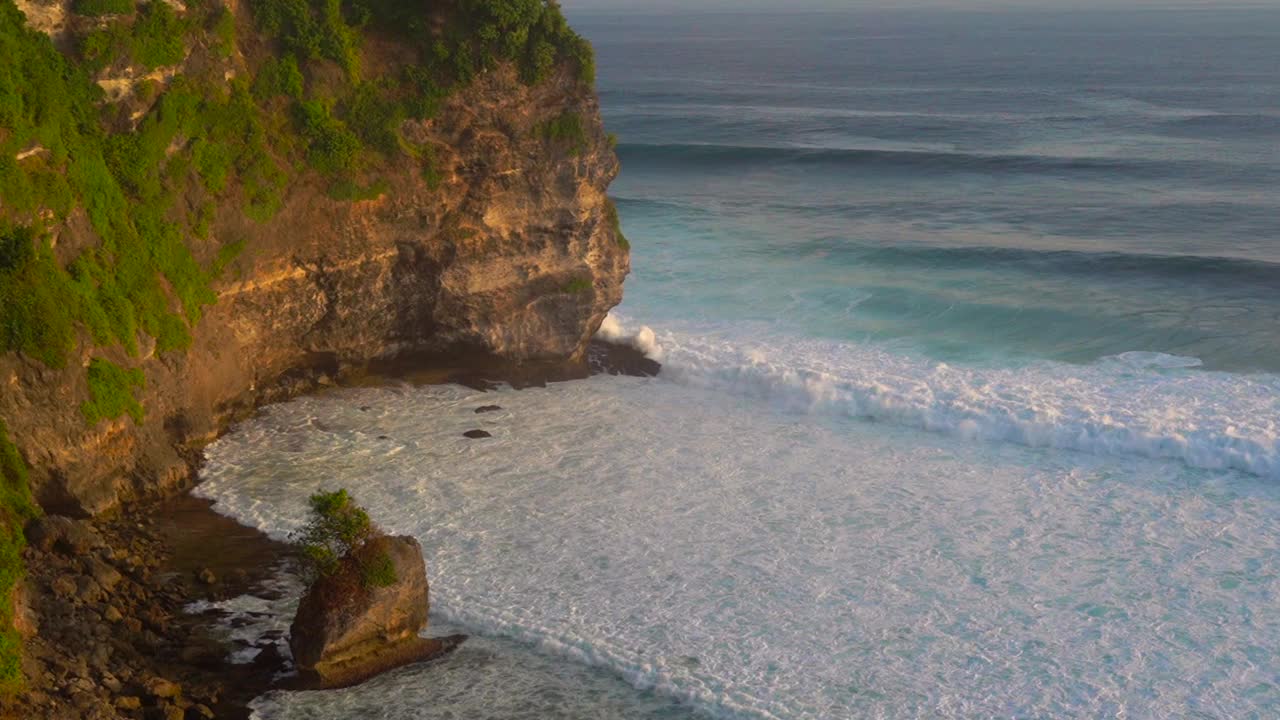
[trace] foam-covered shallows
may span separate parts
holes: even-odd
[[[1152,358],[1130,357],[1088,366],[1045,365],[995,372],[909,365],[915,361],[844,348],[819,367],[814,343],[775,349],[660,335],[665,375],[651,379],[600,377],[533,390],[480,393],[454,386],[347,390],[273,407],[210,447],[199,492],[218,501],[217,509],[280,536],[303,521],[308,495],[322,488],[348,487],[386,529],[422,540],[439,618],[475,633],[526,641],[552,658],[602,667],[631,683],[719,716],[795,718],[870,717],[1270,717],[1280,713],[1280,613],[1280,492],[1275,471],[1274,380],[1150,366]],[[377,685],[339,696],[275,695],[257,709],[262,719],[342,718],[354,707],[377,707],[394,718],[487,717],[484,691],[454,693],[444,708],[429,667],[395,677],[395,703]],[[461,437],[477,427],[494,435],[481,442]],[[477,416],[473,408],[490,403],[504,410]],[[636,717],[653,694],[635,694]],[[1020,420],[1044,435],[1014,432]]]

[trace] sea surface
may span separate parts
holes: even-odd
[[[597,45],[601,104],[624,168],[613,188],[634,255],[625,298],[601,334],[637,344],[665,365],[657,379],[602,377],[522,391],[400,386],[342,390],[271,408],[210,447],[200,490],[224,512],[279,536],[302,522],[309,493],[347,486],[386,529],[420,538],[431,575],[433,624],[476,636],[451,659],[336,693],[272,693],[256,703],[260,720],[367,718],[1280,718],[1280,9],[936,11],[894,10],[764,13],[569,11],[576,27]],[[475,427],[495,436],[479,443],[460,436]]]

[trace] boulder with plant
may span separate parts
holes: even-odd
[[[293,536],[301,547],[310,584],[291,627],[290,645],[302,684],[311,687],[328,688],[354,685],[382,672],[407,664],[437,657],[456,647],[465,637],[424,638],[419,635],[428,623],[429,599],[425,565],[418,540],[405,536],[389,536],[378,529],[344,489],[312,495],[310,521]]]

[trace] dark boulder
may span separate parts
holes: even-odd
[[[592,374],[603,374],[648,377],[657,376],[661,370],[661,364],[649,358],[640,350],[630,345],[596,339],[591,341],[588,350],[588,363]]]
[[[493,436],[488,432],[483,430],[475,429],[463,433],[464,437],[471,439],[477,439],[490,438]]]

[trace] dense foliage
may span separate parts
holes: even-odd
[[[291,536],[302,548],[308,576],[312,579],[332,576],[347,562],[358,562],[361,582],[366,589],[389,586],[396,582],[394,562],[384,553],[362,552],[370,541],[381,535],[364,509],[357,505],[345,489],[319,493],[311,496],[309,521]]]
[[[383,186],[356,178],[380,158],[406,153],[420,159],[427,185],[437,187],[442,179],[432,148],[411,148],[397,132],[405,118],[429,116],[449,92],[500,61],[515,62],[527,83],[543,81],[558,60],[573,63],[588,83],[595,71],[589,45],[569,28],[556,4],[545,0],[461,1],[441,32],[430,31],[431,16],[417,4],[395,0],[253,0],[255,23],[280,46],[278,56],[267,61],[251,81],[231,83],[229,93],[219,78],[177,77],[133,131],[109,133],[102,122],[101,92],[91,80],[96,69],[129,61],[151,68],[182,62],[192,34],[208,27],[220,53],[235,42],[234,18],[223,8],[194,4],[185,18],[159,0],[136,5],[118,0],[83,0],[75,6],[94,15],[133,16],[104,24],[80,38],[79,57],[68,60],[43,34],[27,29],[11,0],[0,0],[0,54],[7,58],[0,75],[0,350],[21,351],[55,367],[62,364],[81,327],[101,346],[118,344],[135,354],[139,331],[154,337],[161,352],[183,349],[190,343],[190,327],[214,298],[208,287],[215,268],[200,268],[189,249],[189,238],[207,234],[208,214],[181,208],[180,199],[194,191],[208,202],[235,193],[249,216],[264,221],[278,209],[291,158],[298,150],[309,166],[333,178],[331,196],[354,200],[377,196]],[[403,67],[398,78],[360,79],[360,48],[363,29],[373,25],[413,41],[421,62]],[[79,208],[84,209],[102,244],[69,260],[56,258],[44,231]],[[545,137],[578,153],[584,142],[580,117],[568,114],[546,125]],[[348,76],[340,85],[308,80],[308,63],[335,62]],[[171,153],[176,143],[190,152]]]
[[[21,553],[25,543],[23,528],[25,522],[36,516],[39,512],[30,495],[25,465],[15,446],[10,442],[5,425],[0,420],[0,692],[9,694],[22,686],[20,655],[21,640],[13,626],[13,594],[16,583],[21,579],[23,572]]]
[[[229,174],[238,174],[250,210],[275,208],[285,175],[266,150],[266,135],[243,87],[220,96],[182,78],[177,79],[133,132],[107,133],[100,120],[99,93],[85,68],[63,57],[43,34],[27,30],[11,1],[0,2],[0,53],[13,60],[0,68],[0,244],[8,248],[0,268],[0,350],[21,351],[52,366],[61,366],[81,327],[101,346],[117,344],[136,354],[139,331],[154,337],[160,352],[182,349],[190,343],[190,327],[214,297],[208,286],[212,271],[197,264],[187,244],[197,220],[183,213],[179,199],[189,191],[216,196],[226,189]],[[64,219],[81,207],[102,242],[67,262],[58,262],[43,229]],[[169,149],[181,137],[193,153],[170,156]],[[139,14],[138,22],[167,17],[166,12]],[[15,160],[26,149],[31,155]]]
[[[125,369],[103,359],[94,358],[88,369],[88,380],[90,399],[81,405],[82,412],[89,423],[94,424],[104,419],[116,418],[128,414],[136,423],[141,424],[144,418],[144,410],[134,395],[135,391],[145,388],[145,377],[140,369]]]

